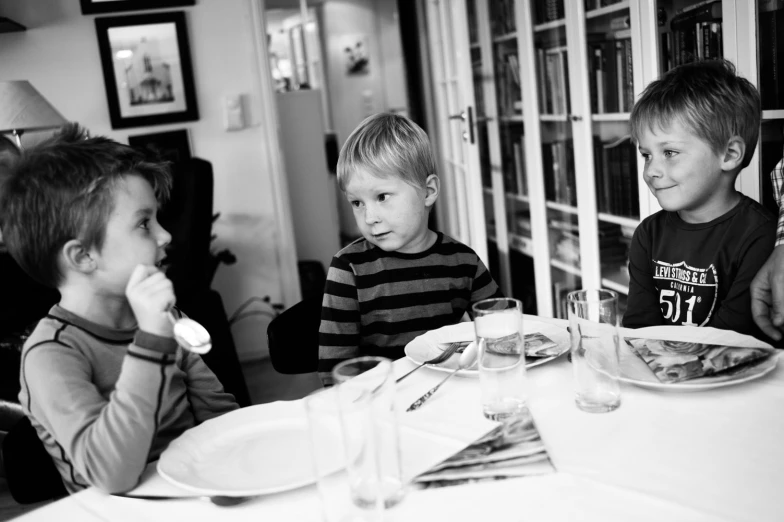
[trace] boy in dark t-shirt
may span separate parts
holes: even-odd
[[[629,264],[630,280],[628,307],[622,323],[626,327],[665,325],[710,326],[739,332],[767,340],[752,320],[749,289],[750,282],[770,253],[775,239],[775,219],[766,209],[734,188],[737,175],[751,161],[758,138],[760,119],[760,99],[756,87],[736,74],[734,66],[726,60],[712,60],[681,65],[650,84],[633,108],[630,121],[633,137],[645,162],[644,179],[663,209],[645,219],[636,230],[631,244]]]

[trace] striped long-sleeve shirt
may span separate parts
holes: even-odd
[[[353,242],[335,255],[328,272],[323,300],[319,340],[319,373],[323,383],[332,384],[330,372],[339,361],[363,355],[376,355],[397,359],[404,355],[404,347],[415,337],[427,331],[458,322],[474,303],[483,299],[502,296],[500,290],[481,260],[471,248],[439,232],[435,244],[424,252],[413,254],[386,252],[363,239]]]

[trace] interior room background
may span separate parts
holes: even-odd
[[[27,31],[0,34],[0,80],[28,80],[67,120],[79,122],[92,132],[127,144],[129,136],[187,128],[193,155],[211,161],[215,175],[214,211],[221,213],[213,228],[213,250],[229,249],[237,258],[236,264],[219,266],[212,286],[221,293],[228,316],[251,297],[264,297],[288,307],[300,299],[296,281],[292,284],[291,254],[284,245],[292,243],[293,224],[282,219],[272,172],[277,167],[272,158],[306,156],[312,151],[324,155],[323,141],[317,140],[304,147],[302,140],[280,140],[281,153],[268,151],[268,133],[297,137],[317,123],[316,137],[333,131],[339,147],[354,127],[367,115],[383,110],[409,111],[395,0],[327,0],[309,3],[317,21],[323,58],[321,82],[328,96],[316,95],[319,110],[279,115],[280,129],[266,126],[258,52],[263,52],[257,37],[265,32],[279,36],[285,25],[298,22],[299,0],[197,0],[194,6],[166,9],[185,11],[199,117],[198,121],[115,130],[111,128],[94,21],[95,16],[122,16],[141,12],[83,15],[75,0],[0,0],[0,14],[25,26]],[[239,357],[244,361],[267,357],[266,330],[269,316],[255,315],[234,324],[232,329]],[[346,75],[345,41],[360,36],[367,50],[368,66],[363,74]],[[224,127],[224,108],[227,96],[241,96],[244,128],[227,132]],[[329,220],[339,220],[340,233],[347,237],[356,234],[349,209],[339,207],[337,189],[332,185],[328,198],[334,198]],[[307,210],[306,198],[324,195],[291,191],[291,220],[305,224],[314,217],[296,214]],[[320,172],[294,172],[294,176],[322,175],[329,180],[326,164],[317,166]],[[23,146],[28,146],[47,134],[43,132],[23,135]],[[255,28],[259,8],[268,27]],[[328,265],[329,255],[323,247],[318,259]],[[296,188],[307,177],[287,183]],[[308,234],[307,227],[300,226],[300,234]],[[275,96],[298,95],[296,91]]]

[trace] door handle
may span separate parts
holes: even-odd
[[[449,115],[449,120],[460,120],[466,123],[467,129],[463,134],[463,139],[471,144],[475,144],[474,123],[475,123],[474,118],[473,108],[469,105],[466,109],[458,114]],[[491,120],[492,118],[482,116],[477,120],[480,121],[485,122]]]

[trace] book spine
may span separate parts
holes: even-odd
[[[625,64],[626,66],[627,78],[624,87],[625,88],[626,110],[630,112],[634,104],[634,73],[633,64],[632,41],[631,39],[624,39]]]
[[[513,148],[514,164],[517,188],[517,194],[522,195],[526,195],[527,191],[524,176],[525,176],[522,149],[522,145],[519,143],[513,143]]]
[[[618,102],[618,113],[626,112],[625,103],[624,87],[626,82],[626,72],[625,61],[623,55],[623,42],[619,40],[615,42],[616,76],[616,91]]]

